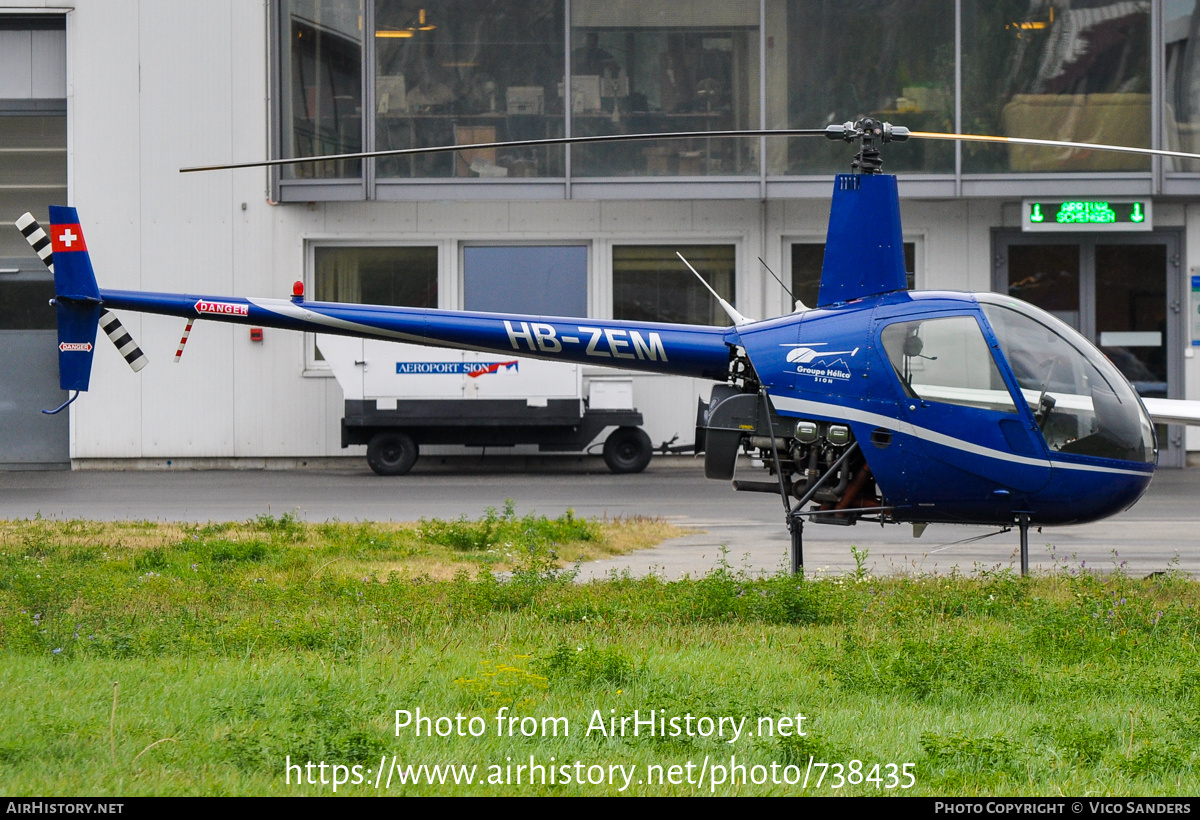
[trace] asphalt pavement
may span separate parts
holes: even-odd
[[[208,522],[249,519],[259,515],[292,513],[308,521],[413,521],[424,518],[479,517],[488,506],[500,509],[512,498],[518,514],[534,511],[554,517],[571,507],[577,515],[601,517],[636,516],[658,517],[694,531],[647,550],[583,566],[581,577],[601,577],[610,572],[659,573],[669,578],[706,573],[721,561],[751,573],[772,573],[786,566],[790,542],[780,500],[772,495],[732,492],[728,482],[705,480],[700,461],[688,457],[656,458],[643,474],[618,476],[607,473],[599,459],[577,458],[514,459],[502,457],[429,460],[402,478],[380,478],[369,471],[361,460],[349,460],[339,469],[0,472],[0,519],[34,518]],[[1148,493],[1129,511],[1093,524],[1030,532],[1031,569],[1118,568],[1141,575],[1174,567],[1200,575],[1200,469],[1158,471]],[[810,524],[805,527],[804,558],[808,572],[842,573],[856,568],[851,546],[867,553],[866,566],[871,572],[963,572],[1019,566],[1017,531],[998,534],[995,528],[931,524],[918,540],[909,525],[861,524],[851,527]]]

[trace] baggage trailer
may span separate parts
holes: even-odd
[[[603,441],[603,459],[613,473],[635,473],[644,470],[653,454],[652,442],[642,429],[643,415],[632,407],[632,380],[627,377],[607,376],[589,379],[586,395],[580,365],[467,351],[444,349],[320,334],[316,346],[333,371],[344,393],[344,415],[341,426],[341,447],[366,444],[368,465],[380,476],[405,475],[416,462],[422,445],[457,445],[491,447],[536,444],[541,452],[584,452],[607,428],[614,428]]]

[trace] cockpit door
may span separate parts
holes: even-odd
[[[894,386],[901,394],[901,407],[934,467],[928,472],[926,494],[932,501],[974,503],[1002,502],[1014,494],[1034,493],[1050,481],[1050,463],[1028,412],[1016,404],[978,319],[973,315],[940,315],[916,318],[900,317],[882,326],[877,340],[894,372]],[[937,464],[946,468],[940,476],[935,473]]]

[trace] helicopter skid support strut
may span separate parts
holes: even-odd
[[[858,442],[852,443],[841,455],[817,480],[794,506],[790,502],[788,488],[784,480],[774,436],[771,436],[771,452],[779,487],[779,491],[785,510],[785,519],[791,538],[790,561],[792,575],[801,574],[803,569],[803,519],[805,515],[803,508],[827,480],[836,473],[858,448]],[[759,391],[765,418],[771,419],[771,408],[765,388],[760,387]]]
[[[803,531],[804,521],[801,515],[790,512],[787,516],[787,524],[791,537],[791,548],[790,552],[791,574],[796,575],[801,574],[803,567]]]
[[[1022,577],[1028,576],[1029,567],[1028,544],[1029,519],[1029,515],[1022,513],[1017,516],[1017,520],[1020,536],[1020,572]]]

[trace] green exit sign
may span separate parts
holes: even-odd
[[[1151,201],[1147,199],[1055,199],[1051,200],[1024,200],[1022,204],[1022,227],[1024,231],[1070,232],[1117,231],[1147,231],[1152,229]]]

